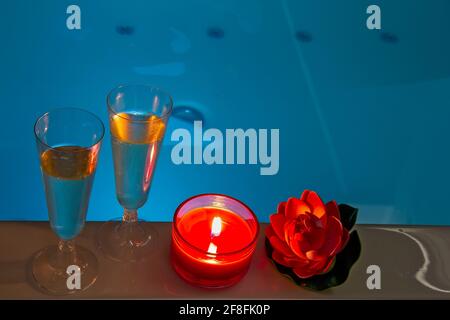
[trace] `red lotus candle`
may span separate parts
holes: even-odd
[[[191,198],[183,202],[177,209],[174,216],[172,235],[171,262],[178,275],[189,283],[200,287],[215,288],[228,287],[239,281],[247,272],[256,245],[256,241],[259,231],[259,225],[256,217],[249,207],[238,200],[224,195],[216,194],[203,194]]]

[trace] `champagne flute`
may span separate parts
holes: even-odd
[[[148,257],[154,249],[157,232],[151,225],[138,218],[137,210],[146,203],[156,163],[168,120],[172,110],[172,97],[158,88],[144,85],[129,85],[127,86],[120,86],[112,90],[107,97],[115,177],[116,195],[119,202],[124,209],[122,218],[106,222],[101,228],[98,234],[98,244],[102,251],[110,258],[117,261],[140,261]]]
[[[85,248],[75,245],[73,240],[83,229],[102,139],[104,135],[104,126],[101,120],[93,114],[85,110],[73,108],[59,108],[46,113],[36,120],[34,129],[43,179],[50,224],[53,230],[59,238],[58,245],[44,248],[35,255],[32,262],[32,273],[34,278],[39,286],[50,293],[57,294],[67,294],[86,289],[95,282],[98,272],[98,263],[94,254]],[[70,276],[77,272],[71,283]]]

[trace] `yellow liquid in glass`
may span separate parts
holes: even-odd
[[[62,146],[46,150],[41,157],[41,166],[44,173],[54,177],[65,179],[81,179],[93,173],[95,169],[97,157],[95,147],[90,149],[76,146]]]
[[[148,116],[139,115],[123,113],[119,113],[110,117],[110,123],[111,133],[115,138],[124,142],[138,144],[147,144],[156,142],[162,140],[165,128],[165,123],[161,118],[154,115]]]

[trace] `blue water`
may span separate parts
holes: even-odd
[[[46,194],[47,198],[48,212],[51,227],[58,237],[65,240],[70,240],[77,236],[83,228],[85,221],[94,174],[89,175],[81,179],[64,179],[43,174],[44,180],[47,190]]]
[[[345,1],[241,0],[99,1],[76,0],[82,11],[82,29],[70,31],[66,27],[66,8],[71,2],[52,0],[43,1],[19,0],[3,3],[0,24],[0,82],[1,106],[5,119],[0,127],[0,164],[4,169],[0,181],[1,201],[0,220],[48,220],[32,128],[37,116],[54,107],[83,107],[95,113],[108,123],[105,98],[110,89],[121,83],[145,83],[159,85],[173,94],[175,105],[193,108],[204,120],[204,128],[280,128],[280,169],[276,176],[261,176],[257,165],[176,165],[171,162],[170,153],[174,143],[170,141],[171,131],[180,127],[192,130],[191,118],[182,113],[170,119],[147,202],[139,211],[144,219],[170,221],[177,205],[191,195],[207,192],[225,193],[240,199],[253,208],[261,221],[267,221],[279,201],[300,194],[305,187],[318,191],[325,200],[333,199],[360,207],[358,223],[450,224],[450,211],[443,204],[449,193],[450,169],[450,44],[448,40],[450,29],[450,2],[445,0],[419,1],[376,1],[382,8],[382,31],[368,31],[365,25],[367,2],[356,0]],[[101,151],[87,218],[91,220],[106,220],[121,215],[122,210],[116,199],[111,146],[106,142]]]

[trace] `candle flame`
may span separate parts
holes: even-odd
[[[212,254],[216,254],[217,252],[217,246],[212,243],[211,242],[207,251],[208,253]]]
[[[220,235],[222,230],[222,219],[219,217],[214,217],[212,222],[211,229],[211,238],[216,237]],[[216,254],[217,252],[217,247],[215,244],[211,242],[209,245],[207,252],[210,254]]]
[[[219,236],[222,230],[222,219],[219,217],[214,217],[213,221],[212,222],[211,233],[211,237],[215,237]]]

